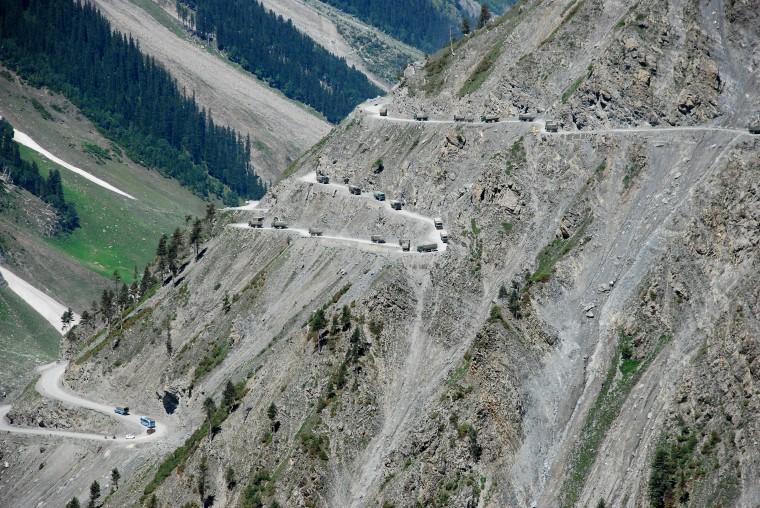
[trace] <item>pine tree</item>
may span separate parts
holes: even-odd
[[[199,246],[202,238],[202,221],[197,217],[193,224],[189,239],[193,247],[194,245],[196,258],[197,258],[199,250]]]
[[[477,22],[477,29],[485,27],[491,19],[492,15],[489,9],[487,4],[481,4],[481,10]]]
[[[471,30],[470,22],[469,17],[466,16],[462,18],[462,20],[460,30],[463,35],[467,35],[470,34]]]

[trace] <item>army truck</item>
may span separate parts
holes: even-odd
[[[284,221],[280,220],[277,220],[273,221],[272,226],[275,229],[287,229],[288,227],[288,223]]]
[[[413,115],[413,119],[419,121],[427,121],[429,118],[428,114],[424,113],[416,113]]]
[[[385,239],[383,236],[379,235],[373,235],[371,236],[371,240],[373,243],[377,243],[381,244],[385,243]]]
[[[548,132],[558,132],[559,126],[555,121],[549,120],[545,122],[545,130]]]
[[[434,221],[435,228],[440,230],[443,229],[443,219],[438,217],[433,219]]]
[[[355,185],[350,185],[349,184],[348,189],[351,194],[357,195],[361,195],[361,191],[362,192],[360,187]]]
[[[385,199],[385,194],[381,191],[375,190],[373,193],[375,199],[379,201],[384,201]]]
[[[443,230],[441,230],[440,235],[441,241],[444,243],[448,243],[448,235],[447,231]]]
[[[749,133],[755,135],[760,134],[760,124],[756,124],[758,125],[750,125],[748,128]]]
[[[433,252],[437,251],[438,247],[439,246],[435,243],[430,243],[426,244],[421,244],[417,246],[417,251],[421,253],[429,252]]]
[[[249,222],[249,226],[252,228],[261,228],[263,227],[263,223],[264,217],[253,217]]]
[[[326,175],[317,175],[317,182],[321,184],[328,184],[329,182],[329,177]]]
[[[317,228],[310,227],[308,230],[309,235],[313,237],[322,236],[322,230]]]
[[[529,122],[534,120],[536,116],[535,114],[529,113],[520,113],[518,117],[520,121],[524,121]]]
[[[397,200],[390,200],[390,202],[389,202],[392,209],[397,210],[401,210],[402,206],[401,202]]]
[[[457,122],[464,122],[466,121],[466,117],[463,115],[459,115],[455,114],[454,117],[454,121]]]
[[[410,251],[410,240],[406,239],[399,239],[399,244],[403,252],[404,251]]]
[[[488,123],[494,123],[499,121],[499,116],[495,115],[489,115],[482,115],[481,118],[481,122]]]
[[[383,117],[386,117],[388,113],[388,111],[386,107],[382,107],[379,111],[379,115]]]

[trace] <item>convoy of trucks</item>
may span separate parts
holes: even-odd
[[[284,221],[279,220],[275,220],[274,222],[273,220],[272,227],[275,229],[287,229],[288,227],[288,223]]]
[[[361,195],[362,192],[360,186],[350,185],[349,184],[348,189],[351,194],[357,195]]]
[[[527,121],[532,121],[535,119],[536,115],[531,113],[520,113],[518,117],[520,121],[524,121],[529,122]]]
[[[426,113],[416,113],[413,115],[413,119],[419,121],[426,121],[429,119],[429,115]]]
[[[322,230],[317,228],[311,228],[311,226],[308,230],[309,235],[313,237],[318,236],[322,236]]]
[[[490,114],[486,115],[482,115],[481,117],[481,121],[485,123],[494,123],[499,121],[499,116]]]
[[[374,243],[378,243],[382,244],[385,243],[385,239],[383,236],[379,235],[371,235],[371,241]]]
[[[373,193],[375,199],[379,201],[384,201],[385,199],[385,194],[381,191],[375,190]]]
[[[263,223],[264,217],[253,217],[249,222],[249,226],[252,228],[263,228]]]
[[[471,117],[467,117],[463,115],[459,115],[455,114],[454,117],[454,121],[457,122],[462,122],[473,123],[475,118]]]
[[[442,218],[437,217],[433,219],[435,227],[435,228],[440,230],[443,229],[443,222]]]
[[[448,235],[447,231],[443,230],[441,230],[440,235],[441,241],[444,243],[448,243]]]
[[[407,239],[399,239],[399,244],[403,252],[404,251],[410,251],[411,242]]]
[[[547,120],[545,124],[545,130],[548,132],[558,132],[559,126],[556,122],[551,120]]]
[[[417,251],[421,253],[429,252],[433,252],[437,251],[438,247],[438,243],[429,243],[425,244],[421,244],[417,246]]]

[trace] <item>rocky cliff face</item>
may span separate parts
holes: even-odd
[[[760,140],[745,133],[760,111],[756,78],[738,67],[756,61],[757,32],[751,2],[523,2],[496,24],[417,66],[389,98],[387,119],[359,110],[303,157],[259,206],[269,220],[277,216],[296,228],[321,227],[324,237],[304,237],[294,232],[231,227],[260,212],[228,211],[206,253],[138,311],[112,351],[108,348],[69,372],[71,386],[109,400],[125,400],[162,416],[172,433],[151,455],[129,461],[127,478],[108,503],[136,504],[165,453],[179,448],[174,466],[154,491],[163,506],[205,501],[216,506],[438,506],[596,506],[601,498],[610,506],[752,506],[759,503],[757,439],[758,303]],[[367,241],[373,233],[418,244],[435,237],[431,217],[443,217],[450,239],[445,251],[430,254],[406,253]],[[209,435],[184,440],[206,426],[204,399],[221,404],[227,379],[244,388]],[[559,134],[544,132],[541,124],[503,121],[526,110],[561,122]],[[451,123],[454,114],[475,115],[498,113],[501,123]],[[392,210],[367,195],[374,188],[402,201],[404,213]],[[447,123],[401,121],[422,110]],[[179,396],[177,411],[166,415],[162,401],[167,392]],[[326,173],[337,186],[312,183],[315,170]],[[97,466],[105,471],[125,456],[101,457]],[[343,179],[364,189],[362,197],[344,191]],[[14,499],[38,500],[21,486]]]

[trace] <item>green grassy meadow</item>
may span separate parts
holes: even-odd
[[[60,344],[60,335],[51,325],[7,287],[0,287],[0,355],[2,367],[0,371],[0,390],[7,390],[12,387],[17,386],[23,375],[27,373],[36,365],[52,362],[57,358]]]

